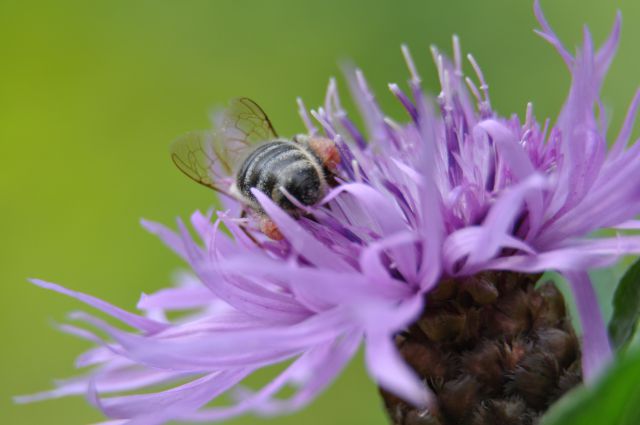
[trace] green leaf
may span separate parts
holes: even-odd
[[[640,259],[629,268],[619,283],[614,294],[613,305],[614,308],[613,315],[609,324],[609,333],[611,341],[616,348],[620,348],[626,345],[633,336],[640,317]]]
[[[617,359],[594,386],[586,387],[581,387],[569,393],[558,402],[551,409],[543,418],[540,425],[640,425],[640,346],[634,349],[630,349],[624,356]]]

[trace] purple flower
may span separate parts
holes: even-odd
[[[443,279],[474,275],[489,269],[534,274],[552,270],[562,273],[571,284],[583,326],[583,372],[589,382],[610,359],[610,347],[587,270],[610,265],[626,254],[640,254],[640,237],[621,232],[640,227],[634,219],[640,209],[640,144],[628,145],[640,97],[637,93],[620,132],[607,150],[607,124],[598,95],[619,40],[620,16],[604,46],[595,51],[588,30],[576,55],[571,55],[552,32],[536,1],[535,10],[542,29],[539,34],[556,48],[572,74],[571,89],[558,119],[536,122],[531,105],[527,105],[525,119],[497,117],[491,106],[487,84],[474,58],[467,56],[477,74],[472,78],[463,76],[461,49],[455,37],[453,61],[433,49],[442,89],[436,100],[425,96],[407,47],[402,48],[411,76],[408,95],[393,83],[389,87],[408,113],[408,123],[400,124],[383,115],[361,72],[349,74],[349,84],[366,126],[360,131],[342,108],[334,80],[329,83],[325,104],[309,115],[300,100],[300,112],[310,134],[322,133],[337,142],[342,158],[339,183],[308,215],[295,220],[259,191],[253,194],[284,236],[283,241],[271,241],[255,230],[246,235],[235,204],[213,216],[197,212],[190,217],[195,238],[180,220],[177,233],[159,224],[143,221],[145,228],[156,235],[188,263],[194,273],[181,275],[177,286],[142,297],[137,307],[145,314],[134,315],[98,299],[38,280],[33,283],[76,298],[127,324],[135,332],[125,332],[92,315],[76,312],[70,317],[85,326],[61,325],[62,330],[97,344],[77,359],[77,367],[94,366],[88,374],[59,383],[53,391],[19,399],[25,401],[87,393],[90,401],[118,424],[160,424],[175,418],[188,421],[215,421],[247,413],[266,415],[294,411],[306,405],[333,380],[362,344],[369,373],[382,388],[417,406],[427,406],[433,401],[429,390],[400,356],[392,339],[429,309],[424,296]],[[291,360],[290,366],[257,392],[237,388],[244,378],[264,366]],[[225,407],[205,407],[213,398],[234,388],[235,403]],[[143,390],[159,385],[175,385],[167,391],[113,397],[110,393]],[[599,229],[618,229],[616,237],[591,237]],[[296,391],[286,399],[275,397],[287,385]],[[190,310],[175,320],[167,320],[166,312]]]

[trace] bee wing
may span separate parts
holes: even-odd
[[[265,141],[275,139],[277,135],[266,113],[253,101],[247,98],[236,98],[231,101],[229,106],[221,115],[214,130],[193,132],[187,133],[176,140],[171,146],[171,157],[176,166],[187,176],[198,183],[222,193],[230,196],[229,189],[233,181],[233,172],[239,161],[245,157],[255,145]]]
[[[177,168],[190,178],[198,183],[222,193],[228,194],[230,173],[228,172],[230,166],[225,159],[223,144],[218,133],[211,131],[194,131],[186,134],[178,138],[171,146],[171,157]]]
[[[220,128],[224,145],[224,154],[230,164],[235,165],[257,144],[277,138],[277,134],[270,120],[264,111],[259,105],[249,98],[242,97],[231,100],[229,106],[222,115],[221,119]]]

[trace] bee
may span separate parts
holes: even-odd
[[[243,207],[242,218],[250,211],[257,215],[260,231],[273,240],[279,240],[283,237],[276,225],[263,211],[250,189],[257,188],[284,210],[294,216],[300,214],[300,206],[311,206],[320,201],[331,184],[340,161],[339,151],[332,140],[322,137],[299,134],[290,139],[279,137],[266,113],[253,101],[245,97],[233,99],[222,114],[213,130],[188,133],[175,141],[171,148],[171,158],[180,171],[196,182],[240,202]]]

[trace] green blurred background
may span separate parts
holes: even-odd
[[[196,0],[22,1],[0,0],[0,230],[1,334],[0,424],[83,424],[101,419],[80,397],[23,406],[13,406],[10,396],[49,388],[51,379],[73,374],[72,360],[87,344],[56,332],[50,323],[63,320],[67,311],[81,307],[79,303],[28,285],[26,277],[45,278],[101,297],[133,310],[139,295],[166,286],[180,261],[138,226],[140,216],[168,223],[212,204],[212,194],[185,179],[174,168],[167,155],[170,140],[184,131],[206,127],[209,108],[241,94],[255,99],[269,112],[279,132],[286,135],[303,129],[296,113],[295,96],[302,96],[309,106],[319,106],[329,77],[340,74],[339,62],[349,59],[364,69],[382,104],[396,117],[404,119],[386,88],[386,82],[405,83],[407,76],[398,46],[404,41],[411,47],[428,89],[437,91],[428,46],[433,43],[448,50],[452,33],[460,35],[464,49],[475,54],[490,82],[493,104],[502,114],[523,113],[527,101],[533,100],[539,117],[553,116],[560,108],[568,83],[568,74],[552,49],[531,31],[535,26],[531,0],[406,0],[402,1]],[[615,129],[639,80],[640,3],[635,0],[547,0],[542,2],[549,19],[569,47],[577,44],[583,23],[589,23],[598,41],[603,39],[618,9],[622,9],[625,24],[620,52],[605,86],[605,101],[610,108]],[[315,404],[296,415],[263,422],[282,424],[385,424],[377,397],[359,358]],[[597,274],[605,310],[612,282],[609,272]],[[230,423],[247,424],[259,421],[249,416]]]

